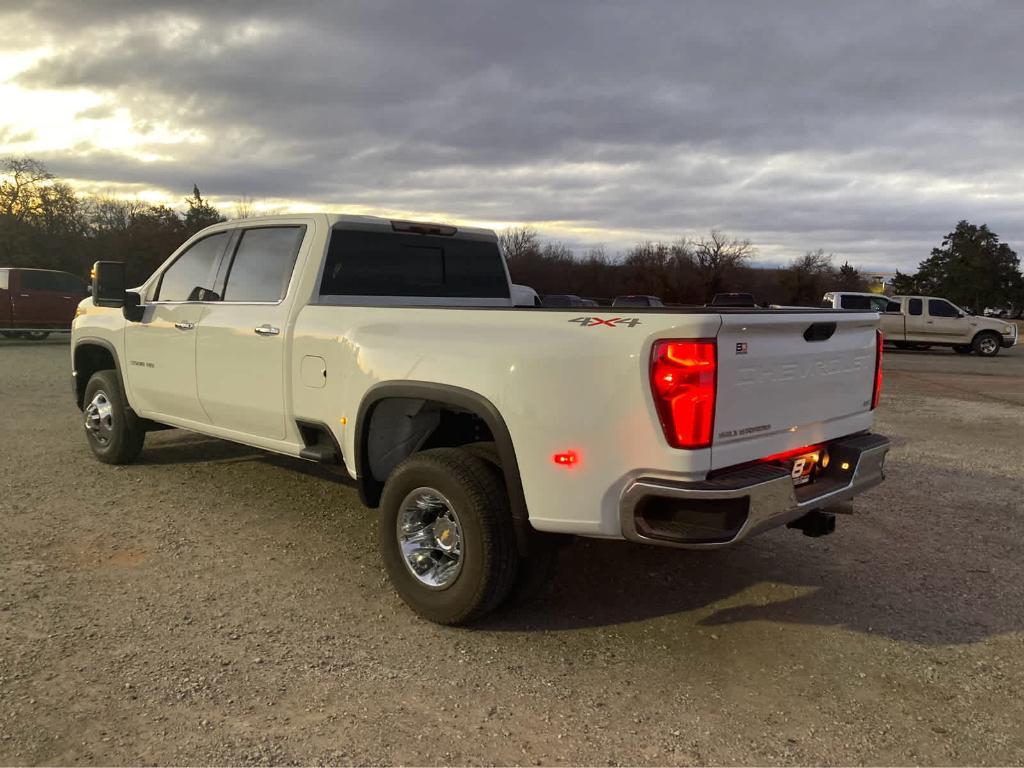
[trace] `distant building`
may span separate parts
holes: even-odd
[[[897,272],[866,271],[862,273],[868,287],[869,291],[880,294],[891,295],[893,281]]]

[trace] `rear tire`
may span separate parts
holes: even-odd
[[[436,623],[450,625],[468,623],[494,610],[511,591],[519,567],[508,497],[498,474],[482,459],[461,449],[437,448],[414,454],[396,467],[386,482],[381,501],[378,541],[384,566],[399,596],[420,616]]]
[[[85,431],[90,448],[100,461],[110,464],[124,464],[133,462],[142,450],[145,438],[145,432],[138,418],[129,407],[121,389],[118,374],[113,370],[104,370],[93,374],[86,387],[83,400],[84,406]]]
[[[559,546],[566,537],[537,531],[531,528],[528,534],[527,555],[519,557],[519,563],[516,581],[506,600],[510,605],[521,605],[534,599],[551,579],[557,568]],[[466,451],[486,461],[500,483],[504,486],[504,476],[495,443],[491,442],[479,442],[463,446]]]
[[[972,345],[974,352],[980,356],[987,357],[992,357],[998,354],[1001,346],[1001,338],[996,333],[986,331],[978,334],[973,340]]]

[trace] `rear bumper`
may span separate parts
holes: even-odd
[[[847,503],[857,495],[881,483],[884,478],[884,461],[890,446],[889,440],[882,435],[866,434],[833,441],[828,446],[831,463],[813,484],[795,488],[787,468],[770,465],[759,465],[735,471],[699,483],[675,483],[664,479],[638,478],[627,486],[620,500],[620,520],[623,537],[634,542],[696,549],[709,549],[725,547],[767,530],[787,524],[815,510],[825,510]]]

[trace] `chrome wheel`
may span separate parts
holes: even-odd
[[[979,342],[979,349],[983,354],[988,355],[994,354],[998,347],[998,342],[993,336],[984,336]]]
[[[396,522],[396,531],[403,561],[406,567],[419,582],[428,588],[440,590],[449,587],[459,575],[462,565],[462,533],[458,516],[447,498],[435,489],[423,487],[411,491],[402,502]]]
[[[113,435],[114,423],[114,411],[113,406],[106,394],[101,390],[96,392],[90,403],[85,410],[85,428],[92,438],[102,445],[108,445]]]

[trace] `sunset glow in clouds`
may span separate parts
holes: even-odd
[[[241,4],[124,2],[0,4],[0,154],[32,155],[84,191],[131,195],[177,205],[196,182],[225,211],[243,195],[267,210],[329,209],[502,227],[525,222],[576,247],[602,243],[613,251],[641,239],[672,239],[717,227],[755,242],[763,261],[779,262],[820,247],[864,266],[914,266],[961,217],[988,224],[1016,249],[1024,247],[1024,106],[1019,87],[1024,6],[1016,3],[631,3],[487,3]]]

